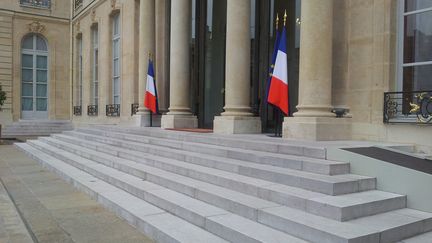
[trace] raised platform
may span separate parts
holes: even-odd
[[[108,208],[157,241],[164,242],[348,242],[395,242],[424,233],[432,230],[432,214],[406,208],[407,196],[377,190],[377,178],[350,174],[350,163],[327,159],[327,150],[340,144],[275,139],[262,135],[231,135],[205,134],[163,130],[159,128],[140,128],[112,126],[95,126],[66,132],[16,145],[46,167],[56,172],[78,188],[88,193]]]

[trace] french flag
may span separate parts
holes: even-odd
[[[288,76],[286,46],[286,29],[284,25],[280,39],[277,54],[273,72],[270,84],[269,92],[267,102],[279,108],[285,115],[289,115],[288,92]]]
[[[153,112],[151,113],[157,114],[158,112],[157,89],[156,91],[156,88],[154,75],[153,62],[149,60],[147,77],[146,90],[144,100],[144,106],[150,110]]]

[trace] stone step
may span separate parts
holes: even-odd
[[[278,139],[277,141],[263,141],[261,136],[259,142],[240,135],[228,136],[213,134],[204,134],[185,132],[163,130],[159,128],[151,129],[144,129],[133,127],[105,126],[101,125],[97,125],[92,128],[104,131],[109,131],[127,134],[139,135],[154,138],[166,139],[172,141],[194,142],[202,145],[204,144],[222,146],[233,148],[246,149],[256,151],[275,153],[294,155],[316,158],[325,159],[326,157],[326,148],[314,146],[311,143]]]
[[[186,243],[193,242],[226,242],[225,240],[209,232],[144,201],[83,171],[67,164],[34,148],[27,144],[15,144],[17,146],[48,169],[58,174],[79,189],[89,194],[100,203],[127,221],[132,225],[153,239],[158,242],[182,242]]]
[[[235,243],[237,241],[244,242],[300,242],[300,240],[251,220],[247,219],[193,198],[147,181],[143,181],[142,179],[100,164],[83,158],[70,160],[72,166],[76,167],[123,190],[148,202],[197,226],[204,228],[210,232]],[[58,149],[50,148],[52,152],[61,153],[65,156],[69,155],[70,158],[77,157],[73,154]],[[226,226],[229,220],[235,220],[237,226],[244,226],[231,228]],[[214,215],[217,219],[213,220]]]
[[[417,211],[404,209],[380,214],[346,222],[340,222],[328,219],[283,206],[272,206],[268,207],[263,207],[257,210],[256,220],[259,222],[303,239],[314,242],[391,242],[394,240],[400,240],[432,229],[431,214],[422,213]],[[38,141],[34,142],[32,141],[33,145],[46,152],[50,152],[62,160],[73,161],[77,162],[82,159],[74,154],[59,149]],[[128,173],[137,173],[151,181],[158,181],[158,184],[164,184],[160,178],[155,179],[150,170],[156,171],[158,169],[150,168],[144,174],[139,172],[135,169],[130,169]],[[175,177],[172,187],[181,190],[179,184],[183,180]],[[114,168],[125,168],[125,164],[121,165],[115,165],[112,160],[104,160],[107,165],[111,164]],[[238,224],[236,219],[228,219],[220,224]],[[189,195],[199,195],[199,191],[189,191]],[[84,160],[81,164],[85,165],[90,162]],[[165,175],[166,179],[173,175]],[[140,167],[145,167],[145,166],[135,163]],[[167,173],[159,170],[159,173]],[[206,188],[204,185],[198,188]],[[374,228],[369,226],[374,224]],[[171,189],[169,186],[163,185]]]
[[[103,146],[99,148],[102,152],[111,154],[120,157],[163,169],[175,173],[188,176],[193,178],[228,187],[233,187],[240,191],[248,190],[257,192],[260,186],[271,184],[276,181],[279,183],[329,195],[338,195],[375,189],[375,178],[360,176],[351,174],[331,176],[317,174],[289,169],[285,169],[282,175],[276,178],[272,178],[266,173],[259,176],[263,177],[267,177],[273,181],[257,179],[254,171],[246,170],[243,172],[248,175],[242,175],[180,161],[129,150],[123,150],[117,147],[115,151],[111,147],[105,148]],[[57,140],[52,142],[53,138],[39,138],[43,141],[45,141],[66,150],[71,148],[71,144]],[[92,150],[88,150],[87,153],[96,153]],[[76,149],[86,149],[81,146]]]
[[[132,134],[115,132],[96,129],[80,128],[76,131],[85,133],[119,139],[146,144],[161,146],[190,152],[195,152],[227,158],[244,160],[262,164],[266,164],[288,168],[298,166],[298,161],[301,161],[301,165],[304,170],[316,173],[329,174],[341,174],[349,171],[349,164],[344,162],[330,161],[323,159],[310,158],[310,156],[282,154],[277,152],[265,152],[257,150],[253,148],[238,148],[224,144],[220,145],[216,145],[201,143],[199,139],[193,142],[186,142],[179,140],[174,140],[162,138],[157,138],[140,135],[136,135]],[[235,141],[240,144],[247,141]],[[302,152],[304,147],[298,147]]]
[[[268,153],[264,152],[260,154],[253,154],[249,152],[243,157],[238,159],[226,158],[222,160],[218,156],[195,152],[186,151],[170,148],[158,146],[141,142],[137,142],[121,139],[124,135],[116,133],[112,133],[108,136],[103,136],[80,132],[71,131],[64,134],[83,139],[100,142],[125,148],[133,148],[139,151],[170,158],[213,167],[217,166],[220,169],[227,168],[239,167],[239,164],[252,166],[250,162],[252,162],[256,167],[269,168],[274,168],[274,166],[304,171],[321,174],[330,175],[346,174],[349,173],[349,163],[345,163],[298,156],[285,155]],[[139,138],[133,139],[138,141]]]
[[[351,219],[402,208],[406,206],[406,197],[395,194],[377,191],[370,191],[364,192],[359,195],[355,194],[349,194],[333,197],[296,188],[275,184],[270,184],[259,181],[255,183],[257,188],[247,189],[243,187],[238,187],[237,192],[246,193],[264,199],[326,217],[341,221],[345,221]],[[41,138],[40,140],[57,147],[80,155],[86,158],[98,161],[102,163],[109,161],[117,168],[121,167],[121,163],[131,164],[131,163],[123,158],[114,157],[109,155],[96,152],[101,150],[101,148],[83,141],[82,145],[88,149],[71,144],[65,143],[48,138]],[[142,174],[148,173],[149,168],[135,165],[132,163],[131,168],[135,174],[143,170]],[[185,186],[193,190],[196,184],[202,185],[204,183],[188,179]],[[218,191],[221,195],[226,194],[230,195],[234,194],[236,200],[238,197],[231,191],[227,191],[217,187],[213,186],[213,191]],[[245,212],[252,212],[249,217],[254,217],[255,205],[246,205]],[[235,201],[234,205],[241,205],[248,201],[255,201],[260,202],[255,198],[246,197],[240,203]],[[146,155],[137,155],[138,159],[135,162],[139,163]],[[104,151],[113,151],[116,149],[111,146],[107,148],[103,148]],[[263,201],[261,206],[265,207],[274,206]],[[221,184],[227,188],[237,190],[233,186]],[[168,173],[168,179],[179,177]],[[160,176],[157,168],[154,176]],[[206,195],[212,193],[211,191],[205,191]],[[209,187],[206,182],[203,187]],[[210,183],[214,183],[211,181],[205,180]],[[152,167],[150,171],[155,171]],[[234,201],[230,198],[228,201]],[[213,180],[218,182],[219,179]],[[177,182],[174,179],[173,183]],[[198,180],[203,177],[199,177]]]

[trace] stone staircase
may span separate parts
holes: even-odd
[[[293,141],[277,140],[260,136],[225,136],[167,131],[156,128],[129,128],[114,126],[95,126],[88,128],[82,128],[16,144],[20,148],[43,165],[88,194],[158,242],[317,242],[321,243],[356,242],[394,242],[432,231],[432,214],[406,208],[406,196],[376,190],[376,178],[350,174],[349,163],[326,160],[326,149]]]
[[[54,133],[60,133],[64,131],[73,130],[73,126],[71,122],[67,120],[22,120],[13,123],[2,128],[1,134],[1,138],[24,138],[40,136],[48,136]]]

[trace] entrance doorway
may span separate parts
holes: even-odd
[[[192,34],[193,47],[192,56],[193,71],[192,72],[194,90],[193,95],[194,112],[198,115],[199,128],[213,128],[213,123],[214,117],[221,114],[224,106],[225,68],[226,24],[226,8],[227,4],[226,0],[195,0],[192,5],[193,9]]]
[[[283,16],[286,9],[287,13],[286,27],[287,31],[287,47],[288,69],[289,101],[289,113],[290,117],[296,110],[298,102],[299,63],[300,43],[300,26],[301,22],[300,18],[301,0],[285,1],[287,0],[262,0],[257,2],[257,30],[255,47],[258,53],[253,56],[253,60],[252,73],[253,93],[252,97],[253,107],[257,107],[257,114],[261,117],[263,132],[274,132],[277,120],[277,114],[272,106],[267,104],[266,100],[267,84],[269,77],[269,67],[271,64],[271,59],[276,36],[275,23],[276,15],[279,14],[279,31],[283,26]]]
[[[21,75],[21,119],[48,119],[48,48],[46,40],[38,34],[31,34],[24,37],[22,42]]]

